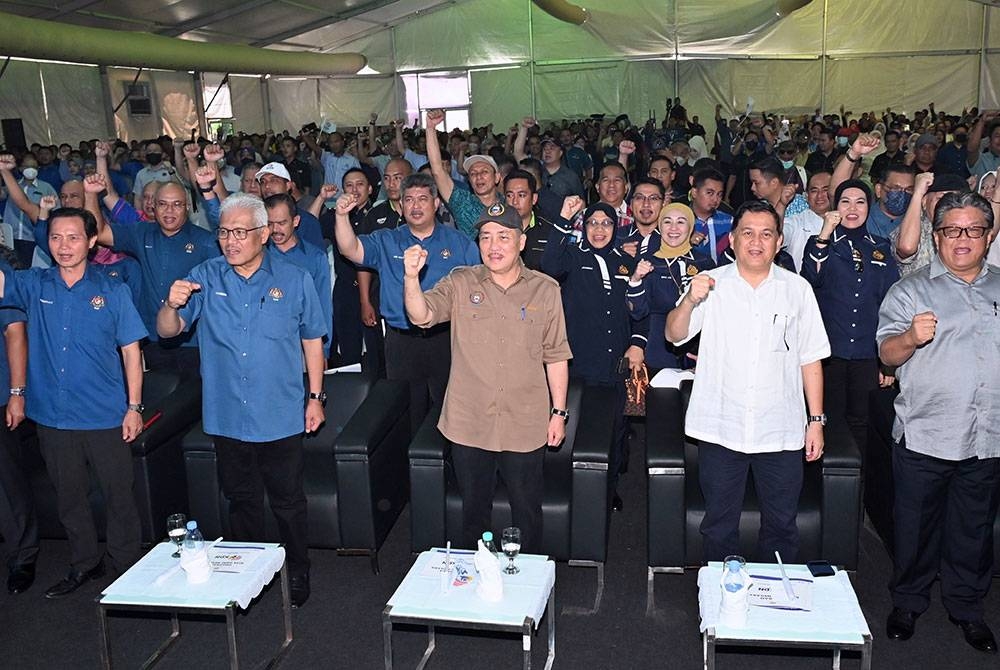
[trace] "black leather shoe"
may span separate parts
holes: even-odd
[[[18,594],[23,592],[32,586],[35,578],[35,564],[31,563],[14,567],[10,570],[7,582],[7,589],[10,594]]]
[[[304,605],[310,595],[310,586],[308,573],[290,577],[290,596],[291,606],[294,610]]]
[[[51,587],[45,592],[45,597],[51,599],[63,597],[72,593],[89,581],[102,578],[105,574],[105,570],[103,562],[99,562],[97,566],[88,571],[81,572],[72,570],[67,577]]]
[[[984,621],[977,621],[959,620],[949,615],[949,621],[957,626],[961,628],[966,642],[972,647],[978,651],[989,653],[996,654],[998,650],[996,640],[992,631]]]
[[[887,618],[886,627],[886,634],[889,639],[898,640],[908,640],[912,637],[914,632],[916,619],[919,617],[919,613],[895,607]]]
[[[622,511],[623,507],[623,501],[619,494],[615,492],[612,498],[612,509],[616,512]]]

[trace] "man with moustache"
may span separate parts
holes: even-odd
[[[638,260],[649,259],[660,247],[660,235],[658,229],[658,217],[664,202],[664,188],[660,182],[650,178],[646,178],[639,181],[633,189],[631,207],[634,217],[632,225],[628,228],[617,228],[617,242],[624,251]]]
[[[421,245],[412,245],[403,252],[405,309],[413,325],[427,328],[450,321],[453,362],[448,390],[438,427],[453,444],[451,457],[463,503],[462,543],[471,548],[484,530],[489,529],[498,469],[509,494],[513,524],[521,529],[523,550],[536,552],[541,544],[544,446],[558,446],[565,438],[570,351],[558,284],[554,279],[525,267],[519,255],[525,244],[520,215],[512,208],[498,203],[486,209],[477,223],[482,266],[457,268],[425,292],[419,275],[431,256]]]

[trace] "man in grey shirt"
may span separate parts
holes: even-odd
[[[994,217],[990,204],[976,193],[948,193],[939,201],[934,215],[933,239],[938,252],[927,266],[903,278],[890,289],[881,306],[877,336],[882,363],[896,366],[901,391],[895,402],[896,420],[893,428],[894,518],[894,572],[890,587],[894,607],[886,624],[889,639],[906,640],[912,636],[916,618],[928,607],[931,584],[940,575],[942,600],[951,622],[960,627],[968,644],[980,651],[997,654],[996,638],[985,622],[983,603],[989,588],[992,570],[993,525],[1000,497],[1000,360],[1000,269],[985,263]]]

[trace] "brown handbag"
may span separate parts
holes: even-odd
[[[646,416],[646,391],[649,384],[648,372],[645,364],[643,364],[640,370],[633,370],[630,376],[625,379],[626,391],[626,401],[624,414],[627,416]]]

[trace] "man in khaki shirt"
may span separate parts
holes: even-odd
[[[452,459],[463,503],[463,544],[473,547],[482,532],[489,529],[498,468],[509,493],[513,524],[521,528],[524,551],[537,551],[541,543],[544,446],[558,446],[565,437],[568,361],[572,357],[567,338],[559,286],[554,279],[525,267],[519,256],[526,243],[519,216],[514,208],[497,202],[482,213],[476,225],[483,265],[456,268],[424,294],[418,279],[428,253],[417,244],[404,251],[404,302],[412,324],[425,328],[451,320],[452,366],[439,425],[442,434],[454,444]]]

